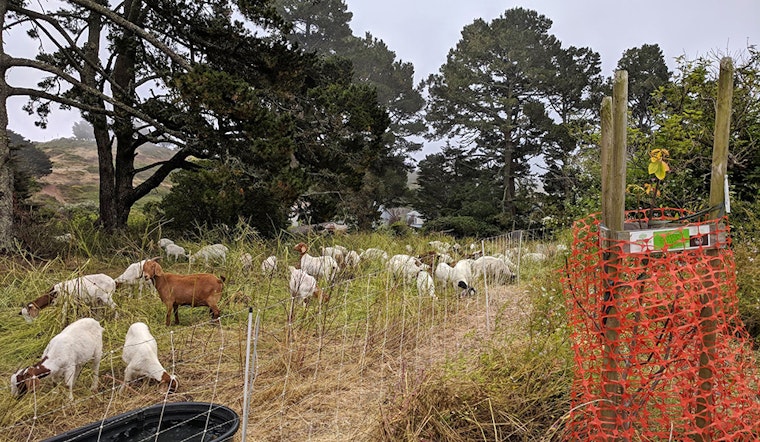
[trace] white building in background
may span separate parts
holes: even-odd
[[[388,225],[399,222],[403,222],[411,227],[417,228],[421,228],[425,221],[421,214],[417,211],[407,207],[383,208],[381,210],[381,224]]]

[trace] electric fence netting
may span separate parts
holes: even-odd
[[[499,315],[507,309],[522,314],[526,300],[508,298],[509,281],[478,281],[478,296],[462,297],[454,285],[436,285],[437,298],[419,295],[415,284],[396,279],[380,263],[338,276],[337,282],[324,288],[329,294],[329,302],[322,304],[313,299],[307,308],[293,302],[287,293],[287,278],[283,273],[242,285],[240,291],[224,293],[220,323],[203,321],[201,309],[183,312],[182,325],[169,328],[147,321],[159,346],[159,358],[168,373],[177,377],[178,389],[173,395],[152,382],[122,383],[125,364],[122,360],[124,337],[106,317],[100,321],[105,330],[98,391],[89,394],[84,385],[93,374],[87,365],[75,385],[75,401],[69,402],[62,385],[43,380],[41,388],[18,400],[5,394],[3,422],[11,422],[0,429],[0,440],[44,440],[82,425],[123,414],[126,419],[133,411],[150,405],[177,402],[201,402],[225,405],[246,418],[247,440],[373,440],[382,421],[404,411],[405,403],[440,364],[464,352],[472,352],[490,334]],[[506,235],[477,244],[475,248],[493,253],[519,247],[519,242]],[[249,342],[250,310],[256,313],[257,327]],[[160,430],[141,440],[163,440]],[[210,431],[202,427],[188,441]],[[140,318],[141,311],[122,313]],[[35,353],[23,358],[30,361],[40,355]],[[48,313],[57,314],[56,306]]]

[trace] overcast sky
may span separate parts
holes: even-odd
[[[346,0],[349,10],[354,13],[351,25],[354,35],[363,36],[366,30],[385,42],[398,58],[415,65],[415,84],[435,72],[445,62],[447,53],[459,41],[461,29],[478,17],[490,22],[511,8],[518,6],[534,10],[554,21],[550,30],[564,46],[589,47],[601,54],[603,76],[611,76],[624,50],[647,44],[659,44],[671,69],[675,66],[673,59],[681,54],[691,58],[703,55],[735,55],[748,46],[760,44],[760,0],[648,0],[622,1],[598,0],[531,0],[519,2],[504,0]],[[71,126],[80,119],[77,114],[56,111],[47,130],[36,129],[31,118],[19,109],[25,100],[19,98],[9,101],[9,128],[34,141],[39,141],[71,136]],[[15,85],[13,75],[8,80]]]

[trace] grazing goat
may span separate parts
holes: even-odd
[[[457,262],[453,268],[451,276],[451,281],[455,287],[463,289],[459,296],[471,295],[477,292],[475,288],[470,285],[472,278],[472,264],[473,260],[469,259],[464,259]]]
[[[317,280],[302,269],[297,269],[292,266],[287,266],[290,271],[289,289],[291,296],[294,300],[300,300],[304,306],[307,306],[308,302],[311,298],[316,298],[321,302],[325,302],[328,300],[326,296],[318,286],[317,284]]]
[[[92,274],[57,283],[45,294],[33,301],[25,305],[20,312],[27,322],[31,322],[38,315],[40,310],[55,302],[58,296],[62,294],[67,294],[72,296],[76,299],[91,304],[100,301],[113,309],[117,307],[112,298],[112,295],[116,288],[116,282],[110,276],[103,274]]]
[[[150,283],[145,281],[143,274],[143,266],[146,260],[144,260],[130,264],[121,275],[114,279],[117,289],[122,285],[138,285],[138,290],[139,296],[142,296],[142,292],[145,285],[150,286]]]
[[[251,269],[253,265],[253,258],[251,254],[247,252],[245,252],[240,255],[239,259],[241,266],[242,271],[245,272],[249,272]]]
[[[213,263],[224,263],[226,260],[226,255],[228,251],[228,248],[222,244],[215,244],[204,246],[195,253],[189,256],[189,261],[191,264],[202,259],[207,265],[210,261]]]
[[[433,277],[426,271],[420,271],[417,275],[417,281],[416,279],[418,294],[420,296],[424,296],[426,295],[431,297],[434,299],[438,299],[435,293],[435,289]]]
[[[69,399],[73,400],[73,386],[83,366],[92,360],[93,380],[91,390],[96,391],[98,383],[98,374],[100,362],[102,355],[102,335],[103,329],[95,319],[89,318],[84,318],[73,322],[50,340],[42,355],[40,361],[29,367],[19,370],[10,377],[11,392],[14,397],[19,397],[37,388],[41,379],[48,376],[55,380],[62,379],[69,388]]]
[[[344,246],[335,245],[335,246],[322,247],[321,252],[322,250],[322,256],[331,256],[335,259],[339,266],[344,266],[345,255],[349,252]]]
[[[277,256],[271,255],[261,262],[261,271],[264,276],[272,276],[277,268]]]
[[[176,262],[181,258],[189,257],[185,248],[173,243],[166,245],[165,250],[167,257],[173,257],[175,262]]]
[[[160,238],[158,242],[159,247],[164,248],[168,245],[170,244],[174,244],[174,241],[170,240],[172,239],[164,238]]]
[[[400,277],[406,281],[410,281],[414,280],[419,272],[430,268],[428,265],[424,264],[417,258],[413,256],[402,254],[398,254],[391,257],[388,261],[387,266],[392,275],[397,278]]]
[[[308,247],[305,243],[301,242],[293,248],[300,253],[300,268],[315,278],[323,278],[327,281],[330,282],[339,269],[337,261],[332,256],[312,256],[308,254]]]
[[[220,313],[218,303],[222,294],[225,278],[207,273],[200,273],[185,275],[164,273],[160,265],[154,258],[144,264],[143,272],[146,280],[152,281],[159,294],[160,298],[167,308],[166,319],[166,326],[170,325],[171,312],[174,311],[174,321],[175,325],[179,324],[178,310],[179,306],[189,305],[193,307],[200,306],[209,306],[213,320],[219,319]]]
[[[149,330],[148,326],[142,322],[135,322],[129,328],[125,338],[123,349],[122,358],[127,365],[124,374],[124,382],[119,390],[123,390],[126,385],[135,379],[143,377],[156,380],[161,385],[166,385],[170,394],[175,392],[178,387],[178,382],[175,376],[169,374],[163,367],[158,359],[158,352],[156,340]]]
[[[345,256],[344,260],[345,266],[350,268],[354,268],[358,267],[361,261],[360,255],[355,251],[354,250],[350,250]]]
[[[473,273],[476,278],[486,278],[489,282],[502,284],[508,282],[513,279],[514,276],[507,263],[503,260],[497,257],[487,255],[476,259],[472,264]]]
[[[384,262],[388,261],[388,256],[387,252],[383,251],[382,249],[374,248],[368,248],[360,253],[359,255],[362,260],[380,260]]]

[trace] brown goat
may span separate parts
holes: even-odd
[[[166,273],[165,274],[155,258],[145,262],[143,269],[145,279],[152,281],[159,294],[160,298],[167,308],[166,319],[166,326],[170,325],[171,312],[174,311],[174,324],[179,325],[178,306],[188,305],[193,307],[198,306],[208,306],[213,320],[219,319],[220,313],[218,303],[221,297],[225,278],[207,273],[199,273],[186,275]]]

